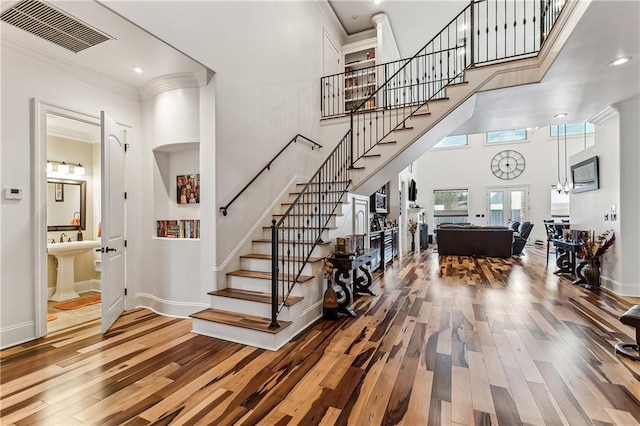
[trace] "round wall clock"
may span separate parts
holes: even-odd
[[[495,176],[501,179],[508,180],[516,178],[524,171],[526,163],[523,155],[516,151],[512,150],[503,150],[495,155],[491,161],[491,170]]]

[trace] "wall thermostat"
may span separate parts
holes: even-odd
[[[5,199],[10,199],[17,200],[22,199],[22,189],[20,188],[5,188],[4,191]]]

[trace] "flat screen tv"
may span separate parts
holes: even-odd
[[[417,189],[415,180],[412,179],[409,185],[408,192],[408,200],[411,202],[416,202],[417,196]]]
[[[571,166],[571,177],[573,184],[572,193],[577,193],[595,190],[599,189],[599,173],[598,156],[593,157]]]

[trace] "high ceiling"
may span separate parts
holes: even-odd
[[[542,83],[480,93],[476,97],[473,117],[456,130],[458,134],[576,122],[587,120],[609,106],[637,95],[640,91],[640,1],[614,1],[592,0],[591,4]],[[102,49],[89,49],[75,54],[4,23],[1,28],[4,50],[5,40],[12,40],[15,46],[33,49],[46,57],[52,57],[64,63],[110,77],[138,89],[155,77],[178,73],[203,71],[202,65],[113,13],[96,1],[52,1],[47,2],[112,36],[114,40],[106,41]],[[436,33],[443,24],[437,28],[429,22],[448,22],[467,4],[469,0],[382,0],[378,5],[373,1],[350,1],[333,0],[329,2],[348,34],[373,28],[370,17],[383,11],[388,17],[402,57],[412,56],[426,41],[425,30]],[[632,60],[621,68],[607,67],[608,62],[622,55],[632,56]],[[132,65],[142,66],[146,71],[140,75],[132,72]],[[567,117],[561,120],[552,118],[559,112],[568,113]],[[2,10],[12,6],[16,1],[3,1]]]

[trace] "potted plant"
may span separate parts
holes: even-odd
[[[411,246],[411,252],[415,251],[415,234],[417,230],[417,220],[413,218],[410,218],[408,222],[408,230],[411,234],[412,235]]]
[[[615,233],[611,228],[594,238],[593,232],[591,236],[584,237],[580,240],[581,246],[580,250],[576,255],[586,263],[582,270],[582,274],[587,283],[586,289],[598,289],[600,280],[600,258],[612,247],[615,242]]]

